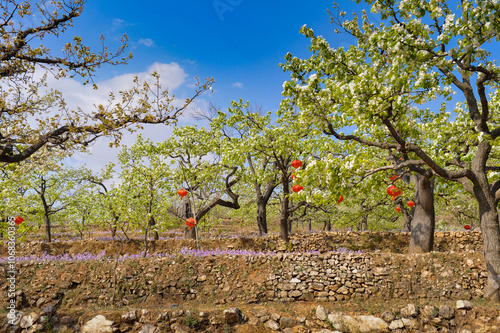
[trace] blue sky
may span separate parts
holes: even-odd
[[[214,92],[203,95],[196,104],[196,108],[206,108],[209,102],[224,109],[230,106],[231,100],[249,100],[251,104],[262,105],[264,111],[275,111],[279,108],[283,82],[290,77],[279,67],[288,51],[299,57],[310,57],[308,39],[298,33],[304,23],[313,28],[317,34],[325,36],[334,47],[345,46],[345,35],[335,35],[327,11],[333,7],[333,1],[275,1],[223,0],[149,1],[111,0],[101,1],[89,0],[82,15],[74,20],[74,27],[69,29],[63,38],[70,38],[75,35],[81,36],[86,44],[98,48],[100,34],[104,35],[110,48],[118,46],[119,38],[125,33],[128,37],[129,50],[134,56],[128,65],[106,66],[99,70],[95,81],[100,88],[100,93],[86,92],[72,82],[59,82],[54,84],[64,90],[73,85],[73,91],[67,91],[70,100],[74,97],[75,105],[99,102],[99,98],[104,97],[107,90],[122,88],[132,75],[144,76],[153,69],[162,68],[161,73],[167,80],[177,97],[186,98],[193,90],[194,78],[214,77]],[[80,154],[75,154],[76,164],[86,163],[94,170],[99,169],[110,160],[114,160],[118,150],[107,149],[109,141],[102,139],[90,149],[94,155],[90,157]],[[146,136],[157,142],[167,138],[171,130],[156,126],[146,130]],[[350,1],[340,1],[341,9],[350,13],[354,11],[359,12],[361,7]],[[136,137],[127,135],[122,143],[131,145]],[[184,117],[181,123],[188,124],[194,120]]]
[[[216,93],[205,97],[222,107],[228,107],[230,100],[242,98],[263,105],[265,109],[276,109],[280,102],[283,81],[287,79],[287,74],[282,72],[279,66],[287,52],[304,57],[308,56],[308,40],[298,33],[301,26],[307,24],[323,35],[333,31],[326,9],[332,7],[333,1],[260,1],[236,0],[145,1],[105,1],[89,1],[81,17],[75,20],[75,28],[71,32],[83,35],[87,41],[97,41],[101,32],[111,42],[115,41],[121,34],[126,33],[129,39],[130,50],[135,55],[128,65],[103,69],[100,73],[101,79],[118,73],[143,71],[154,62],[168,63],[177,62],[191,77],[214,77]],[[350,1],[343,1],[347,4],[346,9],[351,9],[355,7]]]

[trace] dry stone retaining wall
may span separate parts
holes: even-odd
[[[352,298],[368,299],[372,297],[395,297],[408,299],[449,300],[478,298],[482,296],[487,277],[482,252],[445,253],[432,253],[412,256],[387,253],[354,254],[350,253],[330,253],[280,254],[272,256],[225,256],[158,258],[128,260],[116,263],[112,261],[98,261],[59,263],[24,263],[20,265],[19,284],[23,292],[19,298],[25,306],[40,307],[54,300],[60,300],[70,306],[88,303],[108,304],[113,293],[125,302],[142,302],[156,298],[161,301],[180,299],[210,299],[223,304],[236,300],[249,302],[270,301],[293,301],[310,300],[325,301],[348,300]],[[2,266],[0,274],[5,276],[6,270]]]

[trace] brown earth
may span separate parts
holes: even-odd
[[[354,299],[347,301],[325,302],[272,302],[252,303],[236,299],[210,297],[192,300],[179,297],[150,297],[143,301],[127,304],[121,300],[112,301],[104,299],[93,303],[82,304],[82,299],[89,295],[69,293],[64,302],[59,303],[58,312],[59,317],[68,316],[84,322],[99,313],[109,319],[118,321],[123,313],[135,309],[147,309],[152,321],[163,311],[178,308],[190,311],[194,314],[204,311],[212,313],[221,313],[224,309],[236,307],[251,318],[264,309],[286,316],[304,316],[314,321],[316,308],[321,303],[327,310],[356,315],[369,314],[379,316],[386,310],[391,309],[396,312],[409,303],[421,306],[446,304],[454,307],[456,300],[440,301],[378,297],[373,297],[368,300]],[[342,247],[352,250],[376,251],[399,253],[406,253],[410,236],[405,233],[380,233],[366,232],[362,233],[345,233],[328,235],[324,234],[294,235],[287,245],[274,236],[250,238],[238,238],[202,239],[201,244],[203,249],[242,249],[258,251],[272,251],[283,252],[312,250],[323,252]],[[49,244],[37,242],[18,244],[16,256],[40,255],[45,252],[52,255],[87,253],[99,254],[103,251],[110,257],[122,254],[137,254],[143,251],[143,242],[138,240],[122,242],[83,240],[85,241],[66,241]],[[500,314],[500,305],[488,303],[485,299],[472,299],[473,309],[464,317],[457,318],[457,324],[487,323],[497,320]],[[473,251],[481,251],[481,244],[476,241],[480,234],[469,233],[462,237],[442,235],[436,238],[436,249],[440,251],[448,251],[460,249]],[[178,253],[183,247],[196,248],[195,241],[173,239],[151,242],[151,253]],[[68,265],[59,263],[50,267],[52,279],[48,285],[58,285],[67,280],[75,279],[79,269],[78,264]],[[43,274],[21,277],[24,281],[21,287],[27,290],[31,288],[41,288],[39,278]],[[269,273],[256,269],[244,278],[247,282],[256,283]],[[249,325],[243,325],[233,331],[244,332],[257,332],[260,331]],[[231,268],[236,282],[240,277],[238,273],[244,271],[244,267],[235,266]],[[200,319],[192,331],[204,331],[208,326]],[[212,263],[214,267],[223,265],[224,257],[213,256]],[[7,256],[6,247],[0,247],[0,256]],[[23,311],[28,312],[37,307],[28,304]],[[220,326],[214,332],[227,332],[227,328]],[[217,288],[217,281],[214,277],[212,285]],[[187,318],[180,318],[182,323]],[[2,293],[6,290],[3,284]],[[6,313],[3,306],[2,313]],[[473,255],[481,255],[477,252]]]

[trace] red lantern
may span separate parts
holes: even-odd
[[[400,207],[396,207],[396,209],[400,214],[401,210]]]
[[[16,225],[22,224],[21,223],[25,220],[22,217],[18,216],[16,216],[13,220]]]
[[[465,230],[469,230],[472,228],[468,225],[465,225],[464,228]]]
[[[302,166],[302,162],[299,160],[293,160],[291,163],[292,167],[296,168],[300,168],[298,167]]]
[[[182,197],[186,196],[189,192],[188,191],[184,189],[180,189],[179,191],[178,189],[178,194]]]
[[[401,190],[396,187],[397,186],[392,185],[387,188],[387,192],[392,198],[393,201],[397,195],[398,197],[401,193]]]
[[[338,204],[342,202],[344,199],[342,196],[340,196],[337,202]]]
[[[400,177],[397,175],[392,175],[390,178],[391,181],[398,179]]]
[[[192,229],[195,225],[196,224],[194,218],[188,218],[186,221],[186,225],[188,226],[188,230]]]
[[[411,208],[415,205],[414,201],[409,201],[408,200],[407,205]]]
[[[293,190],[296,194],[297,193],[303,190],[303,186],[299,185],[294,185],[292,188],[292,192]]]

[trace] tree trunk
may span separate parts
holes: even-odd
[[[117,228],[116,223],[111,229],[112,240],[114,241],[116,236]]]
[[[330,219],[329,219],[325,221],[325,227],[326,231],[330,231],[332,230],[331,223]]]
[[[474,191],[479,207],[479,212],[481,224],[481,229],[483,238],[484,254],[488,277],[488,284],[484,291],[486,298],[490,298],[494,303],[500,303],[500,234],[497,207],[493,197],[490,195],[486,196],[479,190],[475,188]]]
[[[268,233],[267,222],[266,201],[262,200],[258,200],[257,203],[257,222],[259,230],[259,233],[262,237],[262,235],[266,235]]]
[[[368,226],[368,221],[367,223],[368,217],[368,215],[367,214],[363,214],[361,220],[358,225],[358,231],[363,231],[367,230]]]
[[[308,232],[311,232],[312,230],[312,221],[310,218],[307,222],[307,228]]]
[[[288,243],[289,237],[288,227],[289,207],[289,198],[290,192],[288,174],[282,173],[283,196],[281,207],[280,222],[280,235],[282,240]]]
[[[148,225],[145,232],[144,241],[144,252],[143,257],[147,257],[146,256],[148,249],[148,239],[147,239],[148,237],[149,225]]]
[[[51,228],[50,219],[49,215],[45,214],[44,216],[44,220],[46,229],[46,242],[50,243],[51,241]]]
[[[194,217],[193,212],[191,206],[191,201],[187,198],[189,197],[186,197],[182,200],[184,200],[184,217],[187,221],[188,218]],[[185,226],[184,229],[184,239],[189,239],[196,240],[196,232],[195,227],[194,227],[189,230],[187,226]]]
[[[401,202],[400,206],[399,204],[402,213],[403,213],[404,222],[403,229],[406,231],[411,232],[412,228],[412,216],[411,212],[409,213],[408,211],[402,202]]]
[[[433,250],[435,223],[433,181],[429,178],[417,174],[416,181],[416,186],[415,209],[412,221],[411,234],[410,238],[409,253],[410,254],[431,252]]]
[[[152,216],[149,222],[149,225],[151,229],[156,225],[155,219]],[[159,235],[158,231],[155,230],[153,234],[153,238],[155,241],[159,240]]]

